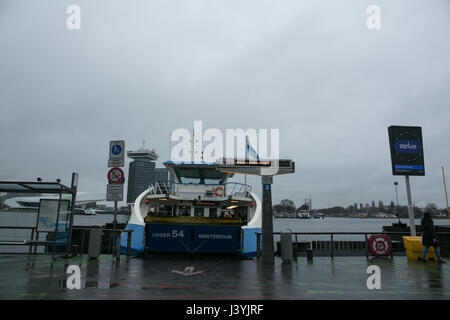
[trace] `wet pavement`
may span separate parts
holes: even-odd
[[[301,256],[290,263],[284,262],[279,258],[275,258],[275,265],[264,265],[256,260],[242,260],[225,257],[150,256],[143,258],[129,258],[122,256],[121,261],[114,261],[110,255],[101,255],[98,260],[88,260],[87,255],[70,259],[58,259],[54,262],[49,256],[0,255],[0,299],[153,299],[211,300],[244,299],[270,300],[301,299],[349,299],[353,300],[372,299],[430,299],[437,300],[450,298],[450,268],[449,263],[442,265],[432,261],[424,262],[408,261],[406,257],[382,258],[368,260],[364,257],[314,257],[312,262]],[[381,289],[368,290],[367,285],[367,267],[376,264],[380,269]],[[70,275],[65,273],[69,265],[76,265],[80,267],[81,289],[68,289],[66,281]]]

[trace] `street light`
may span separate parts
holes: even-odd
[[[400,221],[400,219],[398,211],[398,192],[397,190],[398,182],[394,182],[395,189],[396,193],[396,198],[397,202],[396,207],[396,214],[399,219],[399,223]]]

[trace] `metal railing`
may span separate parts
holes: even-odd
[[[35,247],[34,253],[37,254],[37,247],[40,246],[52,245],[55,242],[51,241],[39,241],[39,234],[46,233],[42,231],[38,232],[36,227],[16,226],[0,226],[0,229],[19,230],[31,230],[30,240],[25,238],[23,242],[15,241],[0,241],[0,245],[5,246],[29,246],[28,254],[32,253],[32,247]],[[0,254],[10,253],[12,252],[0,252]],[[25,252],[16,252],[19,253],[27,253]],[[36,233],[36,239],[34,238]]]
[[[363,249],[365,249],[367,259],[369,256],[369,244],[368,246],[369,235],[375,235],[398,236],[410,236],[410,232],[289,232],[295,236],[295,250],[299,249],[298,248],[298,235],[311,235],[315,236],[320,235],[327,235],[331,238],[329,239],[327,248],[328,248],[330,256],[334,257],[335,252],[341,248],[336,247],[336,243],[334,240],[334,235],[360,235],[364,236],[364,241],[365,245]],[[257,258],[259,259],[261,256],[261,238],[262,232],[256,232],[257,240],[257,245],[256,243],[257,251]],[[449,232],[436,232],[435,235],[449,235]],[[273,232],[272,235],[281,235],[282,232]],[[417,236],[421,236],[422,232],[417,232]],[[356,249],[361,249],[356,246],[355,250]],[[401,240],[397,241],[400,242]]]
[[[13,226],[0,226],[0,229],[21,230],[31,230],[30,240],[26,239],[22,242],[16,241],[0,241],[0,246],[29,246],[28,254],[38,254],[37,249],[37,247],[42,246],[50,246],[55,244],[54,240],[48,241],[39,240],[39,235],[43,233],[52,233],[48,231],[37,231],[37,227]],[[127,251],[126,255],[129,256],[131,255],[131,248],[132,234],[133,230],[109,229],[100,229],[102,232],[105,231],[117,233],[118,234],[114,237],[116,240],[116,244],[115,253],[120,252],[121,235],[123,232],[127,233]],[[82,255],[84,246],[85,236],[86,231],[90,230],[93,228],[83,227],[73,227],[73,230],[82,230],[81,249],[80,255],[81,253]],[[11,254],[11,252],[0,252],[0,254]],[[24,254],[28,252],[13,252],[19,254]],[[51,254],[51,252],[44,252],[39,254]],[[72,243],[72,248],[79,246]],[[36,239],[34,238],[36,233]],[[34,250],[31,249],[34,247]]]
[[[158,182],[149,186],[149,195],[173,196],[180,197],[178,196],[188,195],[188,197],[196,197],[200,196],[204,199],[218,199],[231,196],[236,196],[245,198],[249,198],[253,187],[241,183],[231,182],[224,184],[200,184],[182,183],[167,181],[161,181],[163,182]],[[191,187],[196,190],[187,191],[185,187]],[[217,195],[216,190],[217,186],[224,189],[219,191]]]
[[[127,233],[127,247],[126,256],[131,256],[131,250],[132,234],[133,230],[112,229],[102,228],[98,228],[98,230],[109,232],[113,232],[113,236],[109,238],[109,244],[106,246],[111,249],[110,253],[115,254],[116,258],[120,259],[120,251],[121,237],[122,233]],[[82,230],[81,237],[81,241],[80,248],[81,246],[80,254],[83,254],[83,252],[85,245],[86,232],[88,232],[93,228],[83,227],[73,227],[73,230]],[[114,239],[115,241],[115,248],[114,245]]]

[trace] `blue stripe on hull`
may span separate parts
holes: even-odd
[[[130,251],[131,255],[136,256],[144,251],[144,231],[145,227],[142,225],[131,224],[127,224],[125,230],[133,230],[131,237],[131,249]],[[127,250],[127,247],[128,233],[124,232],[126,233],[122,233],[120,250],[122,254],[126,254]]]
[[[248,258],[255,257],[256,255],[257,242],[257,238],[255,232],[261,232],[261,228],[246,228],[248,229],[243,229],[244,231],[244,243],[241,252],[244,255]]]

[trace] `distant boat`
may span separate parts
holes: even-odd
[[[298,217],[300,219],[311,219],[311,214],[310,216],[309,212],[299,212]]]
[[[302,219],[311,219],[311,213],[310,215],[311,207],[311,196],[309,199],[305,199],[305,203],[297,209],[297,218]]]
[[[85,215],[96,215],[96,210],[92,209],[85,209],[84,212]]]

